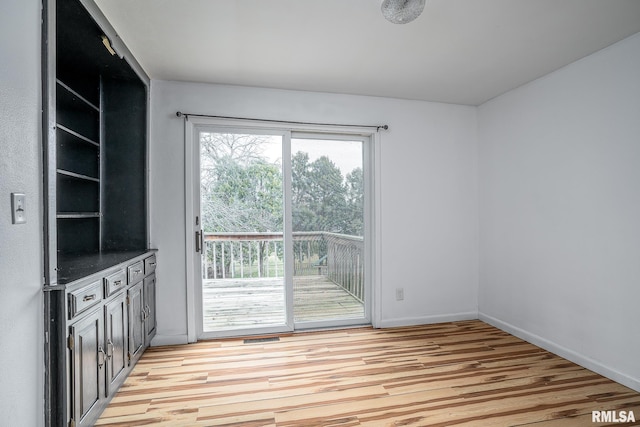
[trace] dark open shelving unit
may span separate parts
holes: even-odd
[[[44,203],[45,244],[44,250],[45,280],[44,289],[45,379],[45,426],[89,427],[94,424],[155,334],[155,281],[156,251],[149,248],[147,177],[149,79],[126,48],[93,0],[43,0],[43,23],[42,32]]]
[[[67,270],[75,268],[74,263],[83,256],[108,252],[144,250],[148,248],[146,187],[147,117],[148,86],[133,69],[126,59],[112,53],[105,47],[104,39],[110,40],[79,0],[59,0],[54,3],[56,12],[56,59],[55,76],[50,76],[50,84],[55,94],[55,130],[50,141],[54,152],[55,176],[55,253],[51,253],[52,274],[60,284],[68,277]]]

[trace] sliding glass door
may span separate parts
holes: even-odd
[[[198,134],[200,153],[200,209],[202,233],[201,261],[202,297],[202,329],[204,333],[291,329],[286,300],[284,234],[284,205],[283,158],[284,134],[276,134],[223,131],[212,129],[201,129]]]
[[[197,287],[198,337],[203,338],[287,331],[298,329],[370,323],[367,263],[368,243],[366,237],[368,224],[367,205],[367,138],[336,135],[315,135],[276,130],[232,129],[210,126],[196,126],[192,135],[198,148],[196,154],[195,223]]]
[[[341,136],[313,135],[295,135],[291,143],[292,183],[291,187],[294,272],[293,280],[294,318],[297,327],[333,326],[367,322],[365,306],[367,295],[365,287],[365,209],[364,140]]]

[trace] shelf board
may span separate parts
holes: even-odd
[[[99,112],[100,112],[100,108],[91,102],[67,85],[60,80],[56,79],[57,84],[59,85],[70,93],[89,106]]]
[[[78,219],[95,218],[99,218],[102,214],[99,212],[58,212],[56,216],[57,219]]]
[[[100,144],[97,142],[89,138],[84,136],[77,132],[72,130],[65,126],[58,123],[56,125],[58,129],[59,129],[83,141],[95,146],[99,148]]]
[[[78,179],[99,183],[100,179],[68,171],[61,169],[56,169],[57,173],[63,175]]]

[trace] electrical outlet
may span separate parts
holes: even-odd
[[[397,301],[401,301],[404,300],[404,289],[402,288],[396,288],[396,299]]]
[[[26,206],[25,202],[26,196],[22,193],[11,193],[12,220],[12,224],[21,224],[26,223]]]

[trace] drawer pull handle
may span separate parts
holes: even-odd
[[[88,301],[95,300],[96,298],[96,294],[91,294],[93,295],[86,295],[83,297],[83,301]]]
[[[142,273],[142,270],[138,269],[134,269],[136,270],[133,270],[134,274],[138,274]]]
[[[149,262],[149,265],[152,266],[156,266],[156,262]]]
[[[122,284],[122,280],[116,280],[118,281],[114,281],[113,283],[114,287],[115,285],[116,287],[121,285]]]

